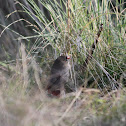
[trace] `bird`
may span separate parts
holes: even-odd
[[[55,97],[60,97],[62,94],[63,93],[64,95],[65,91],[64,86],[67,81],[68,81],[69,75],[69,71],[71,66],[70,65],[69,61],[70,57],[68,56],[62,55],[58,57],[54,62],[52,66],[50,76],[47,87],[46,88],[46,89],[48,96]]]

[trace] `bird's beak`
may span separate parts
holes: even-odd
[[[68,56],[67,55],[67,59],[70,59],[72,57]]]

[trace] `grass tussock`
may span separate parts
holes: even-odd
[[[125,117],[125,105],[126,100],[125,97],[125,89],[121,90],[112,91],[107,94],[103,96],[100,90],[96,89],[85,89],[81,88],[79,89],[74,93],[68,93],[65,97],[58,99],[54,99],[47,97],[45,91],[37,85],[37,81],[35,75],[35,69],[34,72],[34,78],[36,82],[34,86],[29,83],[26,84],[28,85],[24,85],[26,80],[24,78],[24,71],[21,70],[11,77],[2,81],[0,93],[0,106],[1,111],[0,116],[0,124],[3,126],[14,126],[18,125],[20,126],[24,126],[29,125],[27,126],[38,125],[42,126],[45,125],[49,126],[62,125],[71,125],[71,124],[75,126],[80,125],[85,125],[89,126],[96,125],[112,125],[114,121],[114,125],[118,125],[119,123],[123,126],[124,126],[126,122]],[[23,67],[23,64],[19,65]],[[35,66],[30,66],[33,67]]]
[[[66,126],[72,125],[73,126],[91,126],[96,125],[101,126],[105,126],[109,125],[114,126],[125,126],[126,122],[125,114],[126,104],[125,90],[126,78],[126,70],[125,31],[125,4],[123,0],[115,4],[110,1],[105,0],[101,1],[92,1],[70,0],[66,1],[50,0],[46,1],[42,0],[37,1],[33,0],[21,0],[23,1],[16,0],[15,3],[9,1],[13,6],[14,10],[7,15],[7,22],[5,22],[4,12],[0,12],[1,17],[0,22],[0,37],[1,41],[0,52],[3,52],[0,56],[0,125],[3,126]],[[64,53],[71,55],[71,63],[70,77],[68,82],[66,85],[66,95],[61,98],[50,98],[46,95],[46,91],[44,89],[48,82],[51,67],[54,61],[59,55]],[[94,52],[92,59],[89,63],[86,72],[83,71],[83,65],[86,58],[89,54],[89,49],[97,37],[96,35],[101,23],[103,24],[103,31],[98,39],[98,43]],[[45,15],[44,10],[46,10],[48,15]],[[19,26],[19,31],[15,28]],[[22,17],[19,13],[23,13]],[[80,87],[84,84],[84,88]]]

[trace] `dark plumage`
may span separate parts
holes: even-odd
[[[64,91],[64,84],[68,81],[69,73],[70,66],[68,61],[69,57],[65,56],[59,56],[54,62],[54,63],[51,69],[51,73],[48,86],[47,87],[48,94],[51,96],[60,96],[61,92]]]

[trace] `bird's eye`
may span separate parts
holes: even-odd
[[[68,58],[67,57],[66,55],[66,62]]]

